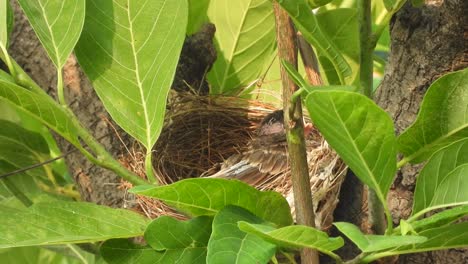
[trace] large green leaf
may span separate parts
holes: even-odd
[[[237,222],[242,221],[253,224],[266,224],[263,220],[257,217],[245,209],[235,206],[227,206],[220,211],[215,217],[213,223],[213,231],[208,246],[207,263],[267,263],[276,251],[276,246],[268,242],[253,234],[246,233],[239,230]]]
[[[382,203],[386,203],[386,195],[389,189],[396,171],[396,144],[393,123],[390,117],[370,99],[358,93],[339,91],[316,91],[309,94],[306,99],[306,106],[314,123],[328,142],[358,177],[363,182],[376,191]]]
[[[154,187],[155,186],[138,186],[131,189],[131,192],[141,195],[157,198],[178,209],[193,216],[208,215],[215,215],[227,205],[235,205],[246,209],[261,218],[281,226],[289,225],[293,222],[289,206],[285,198],[279,193],[268,191],[266,192],[260,191],[242,182],[235,180],[219,179],[197,178],[195,179],[186,179],[170,185]]]
[[[468,109],[468,69],[448,74],[435,81],[430,87],[426,93],[423,100],[415,123],[402,133],[398,138],[398,148],[404,155],[404,160],[414,163],[418,163],[424,161],[439,149],[455,141],[468,137],[468,117],[467,113]]]
[[[6,173],[43,162],[50,157],[47,143],[41,135],[25,129],[14,123],[0,119],[0,149],[0,174]],[[15,175],[7,179],[21,192],[31,194],[40,192],[37,184],[39,180],[47,180],[47,176],[51,177],[49,179],[55,182],[49,165],[29,170],[19,175]],[[9,185],[0,179],[0,201],[12,196],[13,194],[8,187]]]
[[[62,68],[78,40],[82,29],[85,15],[85,0],[69,0],[65,1],[59,0],[18,0],[36,34],[53,62],[58,69]]]
[[[434,154],[421,171],[417,179],[414,200],[413,210],[412,214],[414,215],[427,208],[437,205],[434,200],[437,192],[438,192],[441,185],[451,173],[453,171],[458,167],[464,164],[468,164],[468,138],[454,143],[447,147],[442,149]],[[453,181],[450,192],[454,192],[459,187],[456,182]],[[464,182],[468,182],[468,178],[466,176]]]
[[[353,9],[341,8],[320,13],[316,15],[317,21],[320,26],[321,30],[336,47],[338,51],[342,54],[344,58],[350,67],[352,73],[349,77],[345,79],[345,84],[349,84],[356,83],[359,76],[360,45],[359,44],[359,31],[357,17],[357,10]],[[325,54],[319,53],[318,58],[322,67],[323,75],[327,80],[329,84],[340,84],[340,80],[333,65]]]
[[[0,232],[2,235],[0,238],[0,248],[16,247],[38,245],[51,245],[71,243],[79,243],[100,241],[112,238],[121,238],[138,236],[142,235],[147,223],[146,219],[136,213],[126,210],[110,208],[89,203],[69,202],[54,201],[50,202],[38,203],[24,210],[12,213],[0,209]]]
[[[457,206],[457,207],[445,210],[444,211],[423,219],[411,223],[411,226],[414,231],[417,232],[433,228],[442,227],[451,223],[467,215],[468,215],[468,205],[463,206]]]
[[[209,20],[216,25],[217,29],[215,37],[215,42],[218,53],[218,57],[211,70],[208,75],[208,79],[211,85],[211,93],[216,94],[234,94],[238,92],[243,88],[257,79],[262,73],[266,64],[270,63],[271,58],[275,47],[275,24],[271,2],[267,0],[239,0],[235,1],[215,0],[211,0],[208,12]]]
[[[323,32],[315,16],[308,6],[306,0],[278,0],[278,3],[288,12],[297,28],[303,35],[306,40],[313,45],[316,50],[317,50],[318,56],[325,56],[330,60],[338,75],[341,84],[345,84],[345,77],[350,76],[352,72],[350,67],[343,56],[330,39]]]
[[[338,228],[338,230],[344,234],[363,252],[367,253],[386,250],[406,245],[411,245],[425,242],[427,238],[423,236],[413,236],[409,235],[405,236],[387,235],[364,235],[357,226],[349,223],[343,222],[338,222],[333,224]]]
[[[277,229],[270,227],[272,226],[257,224],[253,224],[246,222],[239,222],[239,227],[242,231],[256,235],[280,247],[296,249],[301,248],[312,248],[333,256],[336,256],[331,252],[343,246],[344,242],[341,237],[331,238],[324,232],[318,230],[307,226],[303,226],[299,225],[289,226]]]
[[[52,98],[47,95],[42,93],[38,93],[28,90],[9,82],[0,79],[0,100],[1,100],[13,106],[18,110],[30,115],[53,130],[66,139],[75,146],[81,146],[78,138],[76,125],[67,113],[65,109],[56,103]]]
[[[106,262],[110,264],[141,264],[174,263],[178,256],[173,257],[163,253],[155,251],[154,249],[148,246],[137,245],[133,243],[127,239],[113,239],[107,241],[101,245],[100,252]]]
[[[200,216],[188,221],[180,221],[167,216],[161,216],[153,221],[147,228],[145,231],[145,240],[154,250],[163,251],[167,254],[179,255],[179,259],[190,260],[190,263],[205,263],[208,241],[211,234],[211,227],[213,219],[207,216]]]
[[[82,264],[84,263],[91,264],[95,263],[95,255],[82,250],[75,245],[69,245],[69,248],[65,247],[47,249],[42,247],[25,247],[8,249],[0,252],[0,258],[2,263],[11,264],[45,264],[43,263],[52,264]]]
[[[465,190],[468,190],[468,163],[466,163],[457,167],[446,176],[441,182],[434,194],[434,196],[429,207],[433,209],[444,207],[459,205],[464,205],[468,204],[468,192]]]
[[[79,62],[111,116],[124,130],[139,141],[148,149],[152,147],[160,134],[162,127],[167,95],[174,76],[179,56],[185,36],[188,9],[186,0],[177,1],[163,0],[144,1],[110,0],[103,1],[87,1],[86,17],[82,35],[76,48],[76,54]]]
[[[465,222],[456,224],[442,227],[430,229],[425,231],[418,234],[427,238],[425,242],[413,245],[405,245],[395,249],[391,251],[382,252],[381,254],[377,253],[366,257],[363,260],[364,263],[368,263],[375,260],[383,257],[387,257],[393,255],[397,255],[420,252],[446,249],[455,248],[463,248],[468,246],[468,222]]]

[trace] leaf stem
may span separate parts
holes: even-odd
[[[360,56],[360,78],[361,92],[366,96],[372,99],[373,95],[373,55],[376,42],[375,37],[372,33],[372,27],[371,4],[372,0],[358,0],[358,19],[360,30],[360,45],[361,49]],[[377,193],[374,189],[368,188],[368,204],[369,222],[371,225],[371,229],[377,234],[383,234],[386,232],[391,232],[393,225],[391,214],[386,204],[385,196],[384,198],[381,192]],[[387,218],[387,229],[385,232],[385,221],[384,214]]]
[[[95,153],[96,157],[95,157],[84,149],[82,146],[77,146],[80,151],[92,162],[95,164],[110,170],[114,172],[124,179],[135,185],[142,185],[147,184],[147,182],[134,173],[125,168],[116,160],[112,156],[101,144],[97,142],[95,138],[89,133],[89,131],[82,127],[73,112],[67,108],[66,110],[78,129],[78,133],[83,141],[84,141],[91,150]]]
[[[67,247],[81,260],[83,264],[88,264],[88,262],[78,250],[76,250],[72,244],[66,244]]]
[[[0,56],[4,59],[3,60],[7,66],[9,70],[10,75],[12,75],[16,81],[16,71],[11,59],[6,48],[3,44],[4,43],[0,43],[0,48],[2,52],[3,56]]]
[[[150,183],[159,185],[159,183],[154,173],[152,162],[152,152],[150,148],[147,149],[145,160],[145,168],[147,179],[148,179]]]
[[[63,78],[62,73],[63,75],[62,70],[61,68],[57,68],[57,86],[58,100],[61,105],[65,106],[67,105],[66,102],[64,94]]]

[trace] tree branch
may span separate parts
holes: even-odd
[[[315,222],[311,191],[304,136],[304,127],[302,113],[301,101],[298,99],[295,105],[291,105],[291,99],[292,95],[298,88],[289,77],[285,69],[281,66],[281,73],[283,88],[283,103],[285,123],[288,145],[289,157],[291,165],[291,173],[296,211],[296,219],[299,224],[315,227]],[[274,2],[274,8],[276,24],[276,33],[278,45],[278,55],[280,60],[285,60],[297,67],[297,57],[296,34],[291,21],[286,11],[281,8],[277,2]],[[305,249],[301,251],[301,257],[302,263],[319,263],[318,252],[310,249]]]

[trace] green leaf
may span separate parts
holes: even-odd
[[[328,142],[358,177],[362,181],[375,191],[382,203],[386,203],[386,196],[396,171],[396,146],[393,123],[390,117],[370,99],[360,94],[342,91],[316,91],[309,94],[306,99],[306,106],[314,123]]]
[[[41,264],[45,263],[50,264],[81,264],[86,263],[90,264],[95,263],[95,257],[92,253],[85,252],[76,246],[70,244],[69,247],[73,248],[73,251],[66,247],[54,248],[47,249],[42,247],[27,247],[8,249],[0,252],[0,258],[3,263],[28,264]]]
[[[207,77],[211,85],[211,94],[226,94],[230,95],[238,93],[243,88],[257,79],[262,73],[266,64],[269,64],[275,48],[275,24],[272,5],[270,1],[266,0],[241,0],[235,1],[215,0],[211,0],[208,12],[209,21],[217,26],[217,31],[215,37],[215,42],[217,49],[218,57]]]
[[[457,207],[445,210],[444,211],[418,221],[411,223],[412,228],[417,232],[434,228],[442,227],[447,225],[467,215],[468,215],[468,205],[464,206],[457,206]]]
[[[333,90],[348,91],[353,92],[357,90],[357,87],[349,85],[318,85],[320,86],[315,85],[311,85],[306,81],[303,78],[295,68],[288,62],[284,60],[280,61],[288,73],[291,79],[300,87],[306,89],[308,93],[319,90]]]
[[[12,171],[40,163],[50,158],[48,144],[41,135],[25,129],[17,124],[4,120],[0,120],[0,150],[0,174],[8,173]],[[56,182],[52,175],[47,175],[47,171],[51,171],[47,164],[43,167],[27,170],[26,172],[8,179],[21,193],[36,194],[40,191],[37,184],[40,179],[48,181],[46,176],[53,177],[49,180]],[[13,196],[14,195],[8,187],[9,185],[0,179],[0,201]]]
[[[314,9],[327,4],[333,1],[334,0],[308,0],[309,5],[311,9]]]
[[[395,6],[395,4],[396,0],[383,0],[384,5],[387,11],[391,11],[393,10],[393,6]]]
[[[211,216],[215,215],[227,205],[235,205],[243,208],[251,212],[261,218],[281,226],[289,225],[293,222],[289,206],[286,200],[281,194],[270,191],[260,191],[240,181],[234,180],[200,178],[194,179],[187,179],[165,186],[137,186],[130,190],[133,193],[156,198],[162,200],[169,205],[175,207],[188,214],[194,216],[206,215]]]
[[[146,219],[136,213],[126,210],[110,208],[89,203],[69,202],[54,201],[50,202],[38,203],[24,210],[11,214],[0,209],[0,232],[2,235],[0,238],[0,248],[16,247],[38,245],[53,245],[71,243],[80,243],[100,241],[112,238],[122,238],[138,236],[142,235],[147,223]]]
[[[433,155],[421,171],[417,178],[416,187],[414,197],[413,211],[412,214],[414,215],[437,204],[434,204],[434,199],[441,185],[455,168],[459,167],[461,165],[468,163],[468,138],[454,143],[447,147],[440,150]],[[451,191],[455,191],[459,186],[453,185]],[[465,182],[468,180],[465,177]]]
[[[160,133],[162,128],[167,96],[174,76],[179,56],[185,36],[188,9],[186,0],[178,1],[161,0],[145,1],[138,1],[109,0],[105,1],[87,1],[86,17],[82,35],[76,48],[76,54],[79,62],[88,77],[91,81],[99,97],[114,120],[127,132],[139,141],[148,149],[152,148]]]
[[[398,137],[398,148],[404,155],[403,162],[419,163],[430,157],[433,153],[449,144],[464,138],[468,137],[468,115],[466,115],[468,108],[468,69],[448,74],[435,81],[430,87],[426,93],[420,107],[419,113],[414,123]]]
[[[53,62],[58,69],[62,68],[77,42],[82,29],[85,15],[85,0],[69,0],[65,1],[59,0],[18,0],[36,34]]]
[[[11,83],[0,79],[0,100],[1,100],[13,106],[18,110],[30,115],[48,127],[52,129],[71,143],[76,146],[80,146],[77,133],[77,127],[64,108],[59,105],[50,97],[46,94],[33,92]]]
[[[210,1],[211,0],[188,0],[188,5],[189,9],[188,18],[187,29],[186,31],[187,35],[191,35],[197,32],[201,27],[204,23],[208,22],[208,18],[207,13]]]
[[[195,261],[197,259],[199,263],[205,263],[208,241],[211,234],[211,226],[213,219],[207,216],[201,216],[188,221],[180,221],[167,216],[161,216],[153,221],[147,228],[145,232],[145,240],[153,249],[171,254],[178,255],[180,259],[185,259]]]
[[[333,43],[322,30],[315,16],[308,6],[306,0],[278,0],[278,3],[288,12],[297,28],[303,35],[305,39],[317,49],[318,56],[325,56],[330,60],[338,75],[341,84],[345,84],[345,77],[352,75],[352,70],[342,55]]]
[[[401,246],[408,245],[412,245],[425,242],[427,238],[423,236],[413,236],[409,235],[405,236],[373,235],[364,235],[357,226],[349,223],[343,222],[338,222],[333,224],[338,228],[338,230],[349,238],[362,252],[367,253],[379,251],[387,250]]]
[[[318,230],[307,226],[295,225],[276,229],[266,225],[252,224],[244,221],[239,223],[239,227],[242,231],[256,235],[271,243],[275,244],[279,247],[298,249],[301,248],[310,248],[318,250],[329,255],[335,255],[331,252],[343,246],[344,242],[341,237],[331,238],[324,232]]]
[[[216,215],[213,222],[213,231],[208,244],[208,248],[207,263],[267,263],[276,251],[276,246],[263,240],[258,236],[240,231],[237,224],[240,220],[248,223],[259,224],[264,224],[265,222],[248,211],[242,208],[235,206],[227,206]]]
[[[468,204],[468,192],[465,191],[468,190],[468,162],[456,168],[446,176],[444,180],[440,184],[435,192],[431,203],[429,206],[433,208],[438,208],[459,205],[463,205]]]
[[[341,8],[338,9],[322,12],[316,15],[317,22],[320,26],[321,30],[328,39],[331,42],[335,45],[338,52],[343,55],[352,72],[349,77],[345,79],[345,83],[341,83],[339,77],[336,72],[335,68],[326,54],[319,53],[318,56],[319,61],[322,67],[322,76],[326,78],[329,84],[353,84],[357,82],[359,78],[359,65],[360,55],[359,32],[357,14],[357,9]]]
[[[133,243],[127,239],[113,239],[105,242],[100,248],[100,252],[106,262],[110,264],[145,264],[168,263],[177,263],[169,256],[165,256],[165,254],[157,251],[148,246],[137,245]],[[162,260],[166,260],[168,262],[162,262]]]
[[[468,246],[468,222],[464,222],[458,224],[450,225],[438,228],[434,228],[420,233],[420,235],[425,237],[428,239],[425,242],[413,245],[405,245],[401,247],[395,249],[391,251],[382,252],[381,254],[377,253],[366,257],[363,260],[364,263],[368,263],[375,260],[383,257],[387,257],[393,255],[397,255],[429,251],[448,249],[459,248],[463,248]]]

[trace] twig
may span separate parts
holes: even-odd
[[[304,126],[303,122],[301,102],[298,100],[295,105],[291,105],[291,96],[298,88],[289,77],[285,69],[281,66],[281,73],[283,88],[283,103],[285,123],[288,145],[289,157],[291,165],[291,173],[295,205],[296,209],[296,218],[298,223],[313,227],[315,226],[315,221],[307,160],[304,135]],[[296,34],[291,21],[286,11],[281,8],[277,2],[273,2],[276,24],[276,33],[278,45],[278,55],[280,60],[285,60],[293,65],[297,66],[297,57]],[[301,252],[301,259],[303,263],[319,263],[318,251],[310,249],[303,249]]]
[[[318,86],[323,84],[322,79],[320,75],[319,70],[316,54],[311,46],[304,38],[301,33],[298,33],[297,36],[299,49],[302,60],[304,65],[307,78],[311,85]]]

